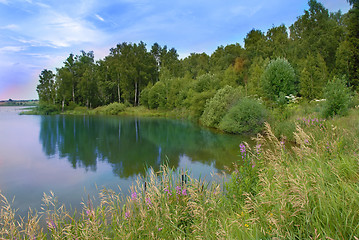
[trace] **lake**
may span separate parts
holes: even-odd
[[[13,205],[20,215],[24,215],[30,207],[40,210],[43,193],[54,192],[60,203],[65,203],[67,207],[81,208],[80,202],[91,196],[97,196],[99,189],[104,187],[113,189],[117,192],[119,186],[123,193],[127,194],[130,186],[138,177],[145,175],[147,167],[152,167],[155,171],[159,170],[160,165],[166,162],[171,167],[178,169],[189,169],[193,177],[211,179],[211,173],[221,172],[239,158],[239,143],[247,139],[240,136],[223,134],[206,129],[187,121],[167,119],[108,116],[42,116],[18,115],[24,109],[20,107],[0,107],[0,192],[10,200],[15,196]]]

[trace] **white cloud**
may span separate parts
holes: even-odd
[[[14,30],[17,30],[21,28],[17,25],[15,24],[10,24],[2,27],[0,27],[0,29]]]
[[[13,52],[19,52],[25,50],[25,47],[19,46],[4,46],[6,47],[1,47],[0,49],[0,53]]]
[[[95,13],[95,17],[101,21],[104,22],[105,21],[100,15],[96,14]]]

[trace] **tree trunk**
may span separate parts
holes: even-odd
[[[119,104],[120,103],[120,99],[121,95],[119,83],[117,85],[118,99]]]
[[[65,99],[63,97],[62,104],[62,113],[64,110],[64,105]]]
[[[134,102],[134,106],[137,106],[137,96],[138,84],[139,83],[135,82],[135,91]]]
[[[75,96],[74,89],[74,85],[73,83],[72,90],[72,98],[74,99],[72,99],[75,104]]]

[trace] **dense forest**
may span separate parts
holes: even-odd
[[[184,111],[195,120],[200,120],[205,126],[218,127],[225,113],[234,108],[241,97],[251,97],[273,107],[284,105],[299,98],[308,101],[325,98],[326,84],[334,81],[344,83],[348,89],[356,92],[359,88],[359,5],[358,1],[348,0],[352,7],[345,15],[340,12],[331,13],[320,3],[315,0],[310,0],[308,9],[288,28],[284,25],[274,26],[265,32],[253,28],[244,38],[244,47],[237,43],[219,47],[210,55],[203,53],[192,53],[184,59],[180,59],[176,49],[154,43],[149,49],[144,42],[134,43],[123,42],[110,49],[110,54],[103,59],[95,61],[93,52],[82,51],[79,55],[70,54],[62,67],[56,69],[55,73],[46,69],[41,72],[37,89],[41,103],[55,105],[62,111],[79,106],[93,108],[117,102],[129,106],[143,105],[150,109],[158,109]],[[259,108],[254,103],[246,101],[247,107]],[[221,129],[226,129],[226,123],[222,123]],[[241,111],[238,106],[232,112]],[[256,109],[258,115],[261,110]]]

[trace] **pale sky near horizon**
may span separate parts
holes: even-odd
[[[39,75],[43,69],[50,69],[54,71],[56,67],[61,67],[63,62],[70,53],[79,54],[81,50],[94,52],[96,59],[100,59],[109,54],[109,49],[123,42],[145,42],[149,48],[153,43],[158,42],[161,46],[166,45],[170,48],[174,47],[182,59],[193,52],[210,54],[219,46],[239,42],[243,47],[243,40],[248,32],[254,28],[265,32],[273,26],[284,24],[288,27],[308,8],[307,0],[254,0],[250,1],[240,0],[160,0],[156,1],[142,0],[66,0],[59,1],[51,0],[0,0],[0,100],[17,99],[38,99],[36,88]],[[321,2],[331,13],[340,10],[344,13],[348,11],[350,7],[346,0],[322,0]]]

